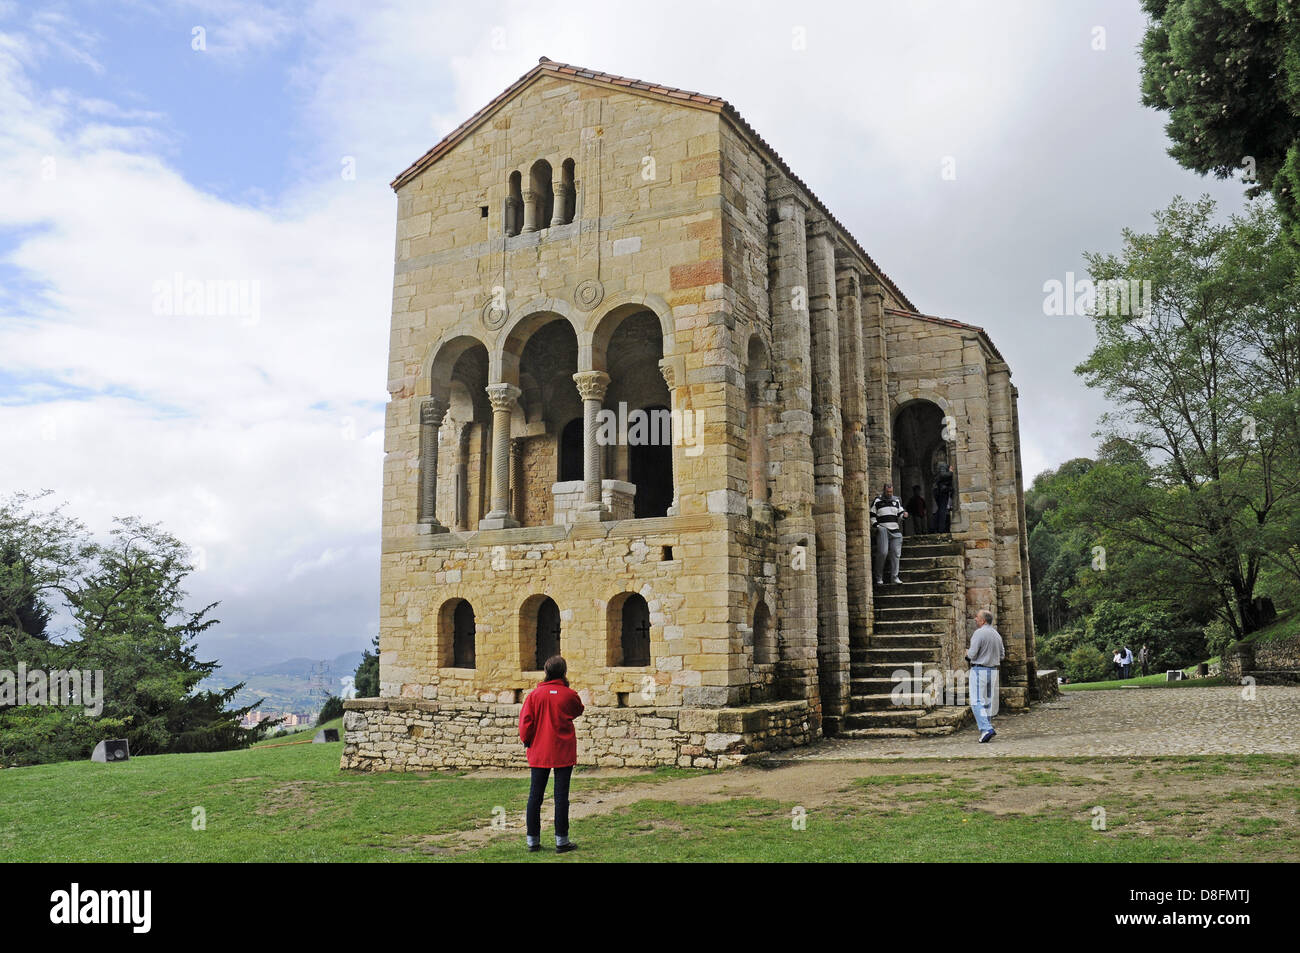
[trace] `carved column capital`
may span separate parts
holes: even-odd
[[[448,401],[439,397],[430,397],[423,400],[420,405],[420,423],[424,426],[441,427],[448,409]]]
[[[507,383],[494,383],[487,385],[486,390],[490,403],[494,412],[511,412],[516,401],[522,392],[517,386]]]
[[[675,387],[675,372],[672,362],[665,358],[658,361],[658,366],[670,390]]]
[[[591,371],[581,371],[573,375],[573,379],[583,400],[603,400],[610,381],[609,375],[602,371],[589,370]]]

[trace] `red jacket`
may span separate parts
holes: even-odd
[[[562,680],[543,681],[526,697],[521,711],[519,729],[520,738],[527,749],[527,759],[530,767],[543,768],[569,767],[577,764],[577,747],[573,719],[582,714],[585,706],[577,694],[565,685]]]

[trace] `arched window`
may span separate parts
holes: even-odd
[[[648,666],[650,662],[650,629],[648,604],[640,594],[632,593],[627,596],[621,607],[621,644],[622,666]]]
[[[536,670],[544,669],[546,661],[553,656],[561,654],[561,625],[560,612],[555,601],[547,596],[538,606],[536,613]]]
[[[554,207],[554,197],[552,183],[552,168],[547,160],[539,160],[531,167],[528,189],[524,196],[525,214],[522,231],[528,232],[549,227]]]
[[[574,177],[575,165],[573,158],[568,158],[562,163],[561,180],[558,196],[562,203],[559,212],[561,225],[573,222],[576,214],[576,185]]]
[[[559,482],[584,480],[584,419],[579,417],[568,422],[561,430],[557,476]]]
[[[474,610],[468,601],[461,599],[453,599],[444,604],[439,614],[438,653],[440,667],[471,669],[476,668],[476,627]]]
[[[522,177],[520,171],[513,171],[509,178],[508,191],[503,218],[503,230],[505,235],[510,236],[518,235],[523,225],[523,203],[521,187]]]
[[[764,665],[776,663],[777,659],[775,632],[766,602],[760,601],[755,610],[752,624],[754,643],[754,660],[756,664]]]

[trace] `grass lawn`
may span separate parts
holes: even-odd
[[[1062,691],[1083,691],[1121,688],[1125,686],[1135,686],[1146,688],[1207,687],[1231,684],[1228,680],[1220,677],[1192,678],[1172,682],[1166,681],[1166,675],[1162,673],[1125,679],[1080,683],[1071,683],[1059,686]]]
[[[573,837],[582,847],[574,855],[526,854],[521,848],[526,774],[352,774],[339,772],[340,744],[308,744],[220,753],[140,757],[119,766],[80,762],[0,770],[0,850],[8,861],[520,861],[527,862],[737,860],[768,861],[902,861],[965,860],[1121,861],[1294,860],[1300,836],[1298,758],[1031,759],[955,764],[949,761],[799,763],[768,769],[750,767],[721,772],[668,769],[621,776],[579,770],[574,779]],[[1108,830],[1093,830],[1091,810],[1106,806]],[[206,830],[191,829],[196,806],[206,813]],[[806,811],[806,829],[794,829],[799,807]],[[494,816],[510,825],[503,831],[493,826]]]

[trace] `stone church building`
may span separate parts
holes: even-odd
[[[950,690],[965,681],[963,655],[976,609],[991,608],[1006,642],[1002,706],[1028,705],[1036,684],[1016,395],[1007,363],[981,328],[923,314],[763,138],[723,99],[543,60],[400,174],[385,445],[381,587],[380,697],[346,702],[344,767],[379,771],[526,763],[516,732],[520,705],[550,654],[562,653],[588,709],[577,723],[582,764],[720,766],[822,737],[952,732],[968,711]],[[917,484],[928,497],[941,462],[957,473],[951,525],[905,539],[900,585],[873,584],[868,507],[887,480],[905,500]]]

